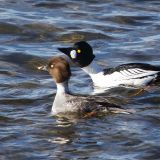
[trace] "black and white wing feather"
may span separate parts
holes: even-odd
[[[114,81],[114,79],[120,80],[135,79],[140,79],[145,78],[151,76],[155,77],[156,78],[160,72],[160,67],[153,66],[148,64],[138,63],[131,63],[127,64],[121,65],[115,68],[113,68],[105,69],[103,73],[105,74],[103,75],[111,75]]]

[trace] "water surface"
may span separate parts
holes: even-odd
[[[38,71],[36,68],[39,64],[45,63],[49,57],[60,55],[56,47],[69,46],[78,41],[85,40],[89,42],[93,47],[99,64],[105,67],[116,66],[120,64],[132,62],[143,62],[158,65],[160,64],[160,2],[156,0],[149,1],[145,0],[120,0],[89,0],[91,1],[83,0],[79,1],[67,0],[52,1],[50,0],[41,1],[31,0],[1,0],[0,3],[0,101],[0,159],[81,159],[133,160],[142,159],[146,160],[159,159],[160,143],[160,88],[157,86],[137,96],[130,96],[137,91],[135,90],[121,88],[113,89],[105,93],[108,96],[113,97],[112,101],[123,106],[125,108],[131,108],[137,111],[135,114],[129,115],[108,115],[86,119],[66,118],[58,118],[50,115],[51,106],[56,92],[56,87],[52,79],[47,73]],[[80,94],[91,94],[93,90],[90,78],[83,71],[76,67],[72,67],[73,75],[70,81],[70,88],[72,92]]]

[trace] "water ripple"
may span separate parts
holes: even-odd
[[[0,151],[1,159],[106,159],[111,160],[115,159],[122,160],[126,159],[130,160],[141,159],[159,159],[160,141],[160,136],[159,132],[160,128],[160,97],[159,84],[137,96],[132,96],[140,90],[136,89],[125,89],[121,87],[109,90],[104,93],[97,92],[99,95],[108,97],[109,101],[122,105],[125,108],[135,109],[136,113],[129,115],[106,115],[85,119],[74,116],[62,117],[53,117],[50,112],[56,91],[56,86],[47,72],[41,72],[37,70],[37,66],[47,63],[48,59],[53,56],[60,55],[57,49],[59,47],[72,45],[75,41],[86,40],[93,46],[97,62],[104,67],[116,66],[120,64],[132,62],[144,62],[159,65],[160,59],[159,53],[160,49],[159,41],[160,37],[159,31],[160,29],[160,2],[157,0],[148,1],[144,0],[139,1],[135,0],[131,1],[127,0],[118,1],[106,0],[92,0],[88,1],[84,0],[79,1],[67,0],[52,1],[50,0],[43,1],[29,0],[22,1],[6,0],[2,0],[0,6],[0,90],[0,142]],[[70,81],[70,88],[73,93],[86,95],[93,94],[92,82],[89,76],[77,67],[72,66],[73,75]]]

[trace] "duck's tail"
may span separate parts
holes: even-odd
[[[156,84],[160,84],[160,72],[159,72],[154,82]]]
[[[118,113],[125,114],[132,114],[136,112],[137,111],[133,109],[129,109],[117,108],[110,108],[110,112],[113,113],[120,114]]]

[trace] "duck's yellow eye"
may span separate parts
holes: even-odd
[[[54,68],[54,65],[52,64],[51,63],[50,68]]]
[[[77,53],[81,53],[81,50],[79,49],[78,48]]]

